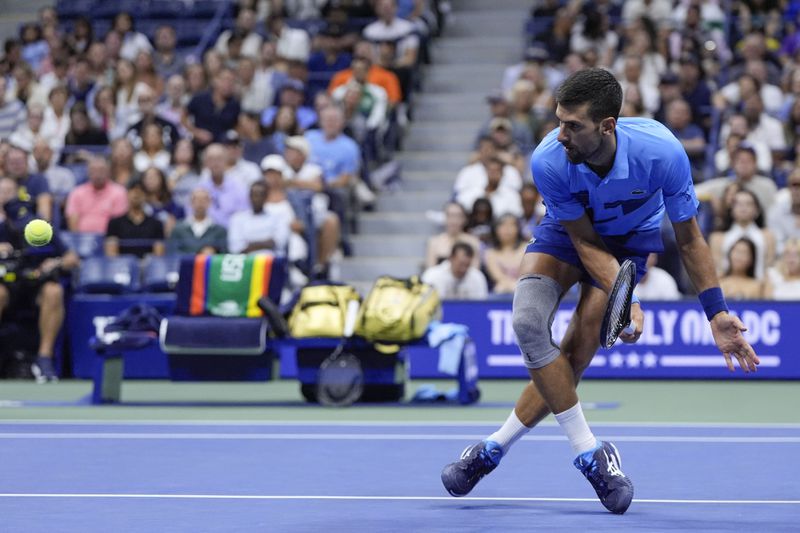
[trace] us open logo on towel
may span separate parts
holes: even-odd
[[[242,280],[246,257],[245,255],[225,255],[222,260],[220,276],[220,280],[224,282],[230,282],[237,283]]]

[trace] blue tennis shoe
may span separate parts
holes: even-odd
[[[634,491],[632,481],[621,471],[621,459],[617,449],[611,442],[601,442],[597,449],[581,454],[575,459],[574,464],[589,481],[596,492],[602,504],[611,512],[617,514],[624,514],[631,503]]]
[[[466,496],[483,477],[487,475],[497,467],[503,455],[502,447],[494,441],[482,441],[474,445],[467,447],[463,452],[459,460],[446,466],[443,470],[441,476],[442,482],[448,493],[456,497]]]

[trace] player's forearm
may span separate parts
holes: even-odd
[[[675,225],[678,247],[684,265],[697,293],[701,293],[710,288],[719,287],[719,281],[710,249],[695,222],[691,221]]]
[[[598,242],[587,242],[575,243],[576,249],[582,263],[593,279],[599,283],[601,287],[606,293],[610,292],[620,267],[619,263],[615,257],[606,249],[602,241]]]

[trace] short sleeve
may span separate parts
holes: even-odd
[[[570,221],[579,219],[585,212],[584,206],[570,193],[566,176],[561,176],[543,156],[539,156],[534,152],[531,161],[531,170],[534,182],[542,197],[549,214],[559,221]]]
[[[687,220],[697,215],[699,203],[696,196],[693,183],[691,169],[688,157],[682,147],[678,145],[679,149],[672,152],[667,163],[664,167],[662,188],[666,210],[671,222],[675,223]]]

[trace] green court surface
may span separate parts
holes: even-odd
[[[89,406],[85,399],[91,390],[91,381],[72,381],[43,385],[18,381],[0,381],[0,420],[194,420],[337,421],[398,421],[503,422],[525,382],[516,380],[489,380],[481,382],[482,399],[473,406],[404,403],[358,405],[347,408],[323,408],[302,400],[297,382],[289,380],[261,383],[178,383],[136,380],[123,383],[123,405]],[[592,380],[582,383],[578,392],[592,422],[769,424],[800,423],[800,385],[792,382],[694,381],[614,381]],[[441,390],[452,388],[453,382],[415,381],[407,385],[407,398],[422,384],[434,384]]]

